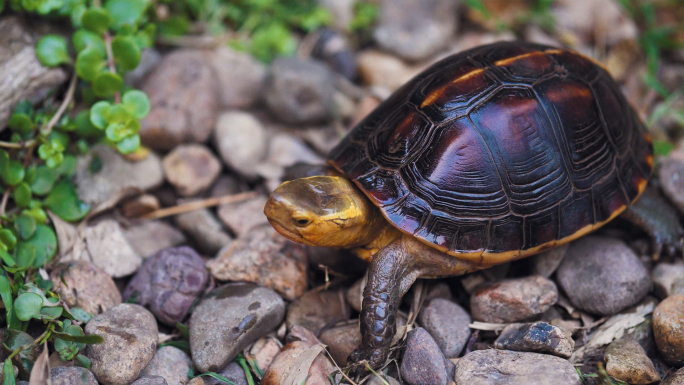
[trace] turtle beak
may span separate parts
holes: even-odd
[[[278,233],[291,240],[300,243],[305,243],[304,239],[299,233],[292,230],[288,227],[292,227],[291,217],[288,202],[281,196],[274,192],[270,197],[265,206],[264,212],[269,222]]]

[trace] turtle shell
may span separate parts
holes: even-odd
[[[530,43],[505,42],[478,47],[443,59],[408,82],[361,122],[329,155],[329,163],[355,182],[394,226],[436,248],[458,257],[486,263],[495,263],[529,255],[565,243],[601,226],[616,216],[637,199],[645,188],[653,167],[652,143],[637,115],[628,103],[607,71],[590,59],[575,52]]]

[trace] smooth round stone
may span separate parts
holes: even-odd
[[[662,301],[655,309],[653,315],[653,330],[657,346],[662,355],[668,363],[674,366],[680,366],[684,365],[684,295],[673,295]]]

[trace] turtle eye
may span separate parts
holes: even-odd
[[[306,218],[293,218],[293,221],[296,226],[298,226],[302,227],[308,225],[310,222],[310,220]]]

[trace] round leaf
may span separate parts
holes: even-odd
[[[92,81],[101,71],[105,67],[106,63],[104,59],[105,55],[99,51],[97,47],[87,47],[78,54],[75,67],[77,73],[79,77],[87,81]]]
[[[106,101],[101,101],[96,103],[91,107],[90,112],[90,120],[93,125],[99,129],[104,130],[108,125],[108,121],[109,109],[111,108],[111,104]]]
[[[133,115],[136,119],[143,119],[149,113],[150,109],[150,103],[149,99],[145,93],[141,91],[137,90],[132,90],[127,92],[123,95],[122,102]]]
[[[55,319],[59,318],[62,314],[64,310],[62,306],[58,306],[56,307],[45,307],[41,308],[40,315],[41,313],[41,319]]]
[[[106,50],[104,41],[101,36],[93,32],[84,29],[80,29],[75,32],[72,38],[72,42],[75,49],[79,53],[87,48],[92,47],[96,49],[101,53],[102,57],[106,56]]]
[[[98,34],[104,33],[109,27],[112,21],[108,11],[102,8],[90,8],[85,11],[82,16],[81,21],[83,27],[89,30]]]
[[[85,138],[92,138],[101,136],[102,134],[101,130],[94,126],[90,119],[90,111],[84,110],[78,113],[74,119],[74,123],[76,127],[75,133],[80,137]]]
[[[22,214],[30,216],[34,218],[38,224],[45,224],[47,221],[47,215],[41,207],[37,206],[35,207],[30,208],[32,209],[24,210],[23,209]],[[32,201],[32,203],[36,203],[38,201]]]
[[[33,265],[37,254],[35,246],[31,244],[22,242],[17,245],[16,252],[16,258],[17,264],[20,269],[27,269]]]
[[[57,246],[57,238],[52,228],[46,225],[42,224],[36,226],[36,231],[32,237],[22,243],[34,245],[36,252],[36,256],[33,264],[34,268],[40,268],[52,258],[56,254]]]
[[[19,215],[15,221],[14,226],[20,238],[25,240],[30,238],[35,234],[37,224],[35,219],[33,217],[26,215]]]
[[[11,186],[15,186],[22,182],[25,175],[25,171],[22,163],[16,160],[11,160],[6,170],[0,170],[0,175],[5,183]]]
[[[57,178],[57,174],[55,171],[44,165],[41,165],[36,168],[35,178],[30,187],[32,192],[37,195],[42,196],[46,195],[52,188]]]
[[[2,229],[1,231],[0,229],[0,241],[4,245],[10,250],[14,248],[17,242],[17,238],[16,237],[10,230],[6,229]]]
[[[44,35],[38,42],[36,48],[36,55],[42,64],[47,67],[55,67],[61,64],[71,62],[68,52],[67,41],[63,37],[56,35]]]
[[[94,78],[93,83],[93,92],[98,96],[103,97],[107,97],[112,95],[123,87],[123,80],[120,75],[114,73],[108,72],[101,72]]]
[[[14,305],[16,314],[18,319],[22,321],[28,321],[34,317],[38,317],[43,304],[42,298],[38,295],[34,293],[23,293],[17,297]]]
[[[25,134],[29,133],[33,130],[35,126],[31,119],[28,115],[21,113],[14,113],[10,118],[8,125],[12,130],[21,134]]]
[[[131,111],[123,105],[119,104],[114,106],[110,108],[109,113],[107,118],[107,122],[111,124],[120,123],[127,124],[131,120],[132,116]]]
[[[117,149],[123,154],[129,154],[137,150],[140,146],[140,136],[136,134],[132,136],[127,137],[117,143]]]
[[[137,24],[149,2],[138,0],[109,0],[105,3],[105,7],[109,12],[113,20],[112,25],[116,30],[126,25],[133,26]]]
[[[86,215],[90,208],[90,206],[80,200],[73,185],[70,181],[61,181],[55,185],[44,201],[44,205],[62,219],[69,222],[80,220]]]
[[[19,207],[24,208],[28,207],[31,201],[32,197],[31,188],[27,183],[23,182],[18,185],[14,191],[13,195],[15,202]]]
[[[112,50],[115,60],[123,71],[126,71],[134,69],[138,66],[141,58],[141,51],[136,43],[134,38],[130,36],[116,36],[112,41]]]

